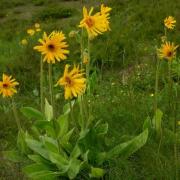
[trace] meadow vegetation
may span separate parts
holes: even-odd
[[[176,26],[173,31],[168,32],[168,39],[177,45],[180,44],[180,0],[103,0],[99,1],[95,0],[84,0],[83,3],[86,7],[94,6],[96,12],[102,3],[112,8],[110,23],[111,30],[101,35],[94,39],[91,45],[91,61],[92,67],[89,72],[91,79],[91,94],[87,96],[87,102],[91,104],[92,108],[92,113],[95,121],[100,120],[109,124],[109,130],[104,140],[105,150],[128,140],[141,133],[147,128],[149,131],[148,140],[144,146],[127,158],[122,156],[107,161],[103,167],[106,171],[104,179],[116,180],[123,179],[131,180],[150,179],[167,179],[171,180],[180,178],[178,167],[180,167],[179,141],[180,126],[177,125],[180,120],[179,92],[180,60],[178,50],[176,59],[172,64],[171,78],[169,81],[167,61],[161,61],[161,65],[158,72],[158,97],[155,93],[155,83],[157,79],[157,48],[160,48],[164,34],[164,22],[165,17],[172,16],[176,19]],[[39,80],[40,74],[39,69],[39,63],[40,55],[32,48],[37,45],[38,39],[42,37],[43,31],[49,34],[54,30],[62,30],[67,38],[68,48],[70,52],[67,59],[53,66],[53,79],[54,85],[60,74],[63,75],[65,64],[72,64],[80,62],[81,50],[80,45],[77,41],[78,37],[71,37],[69,33],[73,31],[75,34],[82,31],[78,26],[82,16],[82,2],[77,0],[9,0],[11,1],[1,0],[0,3],[1,10],[0,15],[0,75],[4,73],[13,75],[20,84],[18,88],[18,92],[15,96],[15,103],[22,126],[29,130],[33,123],[32,121],[27,119],[19,110],[23,107],[29,106],[39,109]],[[6,158],[3,154],[4,151],[16,149],[16,136],[18,132],[12,110],[12,105],[7,98],[0,98],[0,179],[4,180],[9,179],[27,179],[20,169],[29,163],[25,162],[21,163],[13,163]],[[59,114],[63,112],[63,107],[66,101],[64,98],[64,90],[60,88],[54,88],[55,100],[55,108]],[[32,37],[27,33],[27,29],[33,28],[35,23],[39,23],[42,31],[36,32]],[[159,118],[160,123],[159,130],[150,126]],[[48,74],[44,78],[45,83],[44,87],[44,91],[48,91]],[[83,175],[77,176],[77,179],[88,179],[88,175],[85,171]],[[22,45],[22,39],[27,39],[28,44]],[[176,158],[174,158],[174,144],[176,147]],[[174,132],[174,118],[176,123],[176,132]],[[44,67],[44,72],[48,72],[48,67]],[[156,106],[159,111],[155,111],[154,106]]]

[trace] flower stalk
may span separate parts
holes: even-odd
[[[40,67],[40,97],[41,111],[44,112],[44,103],[43,90],[43,59],[41,54]]]
[[[50,99],[51,105],[53,109],[53,117],[54,115],[54,103],[53,90],[53,86],[52,71],[52,65],[50,62],[48,65],[48,73],[49,83],[49,87]]]
[[[12,99],[12,103],[11,101],[12,105],[12,108],[15,120],[19,131],[21,130],[21,126],[20,119],[19,119],[16,107],[13,97]]]

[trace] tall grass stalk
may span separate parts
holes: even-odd
[[[159,73],[160,63],[159,59],[157,59],[156,68],[156,73],[155,77],[156,75],[155,80],[155,89],[154,104],[154,114],[156,114],[158,103],[158,93],[159,79]]]
[[[13,97],[12,100],[12,108],[15,120],[19,131],[21,130],[21,126],[20,119],[19,119],[16,107]]]
[[[174,110],[172,102],[173,98],[173,83],[171,75],[171,69],[172,63],[170,60],[168,63],[168,81],[169,97],[169,112],[172,116],[173,114],[173,121],[174,119],[173,126],[173,131],[175,135],[176,140],[175,138],[174,149],[174,157],[175,167],[176,179],[178,179],[178,166],[177,162],[178,164],[177,155],[177,142],[176,144],[177,139],[176,132],[177,134],[176,129],[177,128],[176,125],[175,108]]]

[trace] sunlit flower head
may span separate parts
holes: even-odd
[[[31,37],[32,36],[35,34],[35,30],[33,29],[28,29],[27,31],[27,35],[28,33]]]
[[[41,44],[42,45],[35,46],[34,49],[40,52],[44,57],[43,61],[47,61],[47,63],[55,63],[56,59],[58,61],[65,60],[67,58],[67,54],[69,54],[69,50],[66,49],[68,46],[66,42],[64,40],[66,39],[64,34],[61,32],[59,32],[53,31],[48,37],[46,33],[45,32],[42,39],[39,39],[39,41]]]
[[[69,69],[70,65],[66,65],[65,68],[63,77],[61,77],[58,81],[56,85],[64,86],[65,92],[64,97],[65,95],[65,99],[73,99],[71,98],[76,97],[84,93],[86,88],[86,80],[83,76],[84,74],[83,70],[80,69],[79,66],[74,66],[72,70],[70,72]]]
[[[167,41],[167,37],[166,36],[162,36],[161,39],[162,43],[166,42]]]
[[[41,30],[41,28],[37,28],[36,31],[36,32],[40,32]]]
[[[40,28],[40,24],[38,23],[36,23],[34,24],[35,28]]]
[[[176,50],[178,47],[179,46],[175,46],[174,43],[166,42],[162,44],[160,48],[159,50],[158,48],[158,55],[160,59],[164,59],[163,58],[168,60],[172,60],[176,55]]]
[[[76,36],[78,33],[78,31],[71,30],[73,31],[69,31],[71,32],[67,35],[71,38],[77,37]]]
[[[175,18],[171,16],[167,17],[164,19],[164,24],[166,28],[170,29],[174,29],[176,22]]]
[[[28,43],[27,39],[22,39],[21,42],[22,45],[27,45]]]
[[[2,81],[0,81],[0,95],[1,93],[3,97],[12,97],[16,92],[17,94],[16,86],[20,84],[13,78],[11,77],[13,76],[9,76],[5,74],[3,74],[2,79]]]
[[[95,37],[99,35],[97,34],[101,34],[109,30],[110,30],[109,23],[109,13],[111,9],[112,8],[105,7],[103,4],[101,7],[101,12],[95,13],[97,14],[92,15],[94,9],[92,6],[89,12],[88,11],[86,7],[83,7],[83,18],[80,23],[79,27],[84,28],[86,29],[90,38],[94,38]]]

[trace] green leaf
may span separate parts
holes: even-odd
[[[53,126],[52,121],[36,121],[34,125],[40,130],[45,130],[47,134],[48,135],[54,137],[55,137],[55,134]]]
[[[25,160],[25,158],[21,155],[23,154],[21,154],[17,151],[3,151],[3,156],[5,156],[5,158],[13,162],[21,162]]]
[[[50,161],[49,161],[45,159],[41,156],[37,154],[32,154],[34,155],[28,155],[28,158],[37,163],[40,164],[50,165]]]
[[[57,153],[51,152],[49,152],[50,161],[55,164],[56,164],[56,165],[61,172],[61,173],[65,173],[68,171],[69,165],[68,167],[69,161],[64,157],[63,156],[63,155]]]
[[[43,164],[38,164],[34,163],[34,164],[29,165],[23,168],[23,171],[29,178],[41,180],[52,180],[56,179],[56,178],[59,174],[59,172],[53,171],[47,166]]]
[[[108,130],[108,123],[104,123],[106,124],[100,124],[96,127],[96,131],[97,135],[103,135],[107,134]]]
[[[43,144],[39,141],[33,139],[27,138],[26,137],[26,142],[29,148],[32,149],[32,150],[46,159],[49,160],[48,152],[47,151],[43,146]]]
[[[148,128],[149,130],[151,127],[151,118],[148,116],[144,122],[143,126],[143,130],[144,130]]]
[[[64,105],[63,110],[63,114],[65,115],[70,113],[70,104],[68,103]],[[72,106],[74,106],[75,102],[75,100],[71,101]]]
[[[25,137],[26,135],[22,129],[20,130],[19,130],[17,139],[17,143],[18,149],[19,149],[21,153],[26,154],[28,152],[28,148],[26,142],[25,141]]]
[[[162,121],[163,113],[160,109],[157,109],[154,117],[152,120],[153,129],[154,127],[155,129],[158,134],[160,134],[162,129],[161,130],[161,125]]]
[[[92,178],[100,178],[104,176],[105,172],[105,170],[104,169],[91,167],[91,171],[90,176]]]
[[[73,150],[70,156],[72,158],[77,158],[81,155],[81,151],[78,145],[76,145]]]
[[[59,130],[58,137],[62,138],[68,131],[68,125],[69,127],[68,118],[68,114],[63,115],[59,116],[59,119],[58,117],[57,121],[59,125]]]
[[[72,129],[67,133],[65,134],[61,140],[61,142],[62,144],[67,143],[68,143],[70,138],[74,131],[74,128]]]
[[[53,152],[58,153],[59,149],[58,151],[58,145],[56,140],[50,137],[44,136],[41,138],[44,144],[45,148],[49,151]]]
[[[76,177],[80,170],[81,165],[81,161],[76,159],[71,159],[69,163],[68,176],[70,179],[74,179]]]
[[[45,116],[47,121],[51,121],[53,118],[53,108],[49,103],[46,98],[45,101]]]
[[[25,116],[29,119],[44,120],[44,118],[45,118],[41,112],[31,107],[24,107],[19,110],[23,113],[24,117]]]
[[[146,142],[148,137],[148,129],[147,129],[142,132],[142,133],[135,137],[133,139],[126,142],[120,144],[116,146],[111,150],[107,153],[107,159],[115,158],[119,156],[122,156],[127,158],[134,153],[144,145],[145,145]]]

